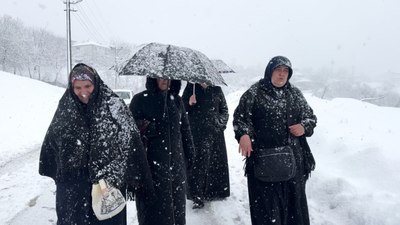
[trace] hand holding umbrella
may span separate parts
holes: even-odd
[[[191,97],[190,95],[189,101],[189,105],[191,106],[196,104],[197,103],[196,96],[194,93]]]

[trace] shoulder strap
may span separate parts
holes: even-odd
[[[288,140],[288,144],[290,145],[292,141],[291,142],[289,127],[289,117],[290,107],[288,106],[289,104],[289,96],[288,98],[287,93],[284,93],[285,97],[285,102],[286,100],[285,104],[286,110],[286,117],[287,131],[288,135],[287,136]]]

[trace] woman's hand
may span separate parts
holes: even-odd
[[[294,124],[296,125],[289,126],[289,130],[292,135],[296,137],[297,137],[301,136],[305,134],[305,130],[303,126],[300,124]]]
[[[191,97],[190,95],[189,102],[190,107],[191,106],[197,103],[196,96],[197,95],[192,95]]]
[[[239,153],[243,154],[241,155],[243,156],[250,157],[252,150],[253,152],[252,147],[251,140],[249,135],[242,135],[239,142]]]

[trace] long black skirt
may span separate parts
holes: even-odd
[[[184,183],[180,177],[176,177],[171,181],[170,179],[153,176],[154,181],[155,185],[155,193],[156,197],[150,199],[143,195],[139,194],[136,195],[136,203],[138,218],[139,225],[186,225],[186,191]]]
[[[222,131],[218,133],[210,133],[206,136],[194,137],[194,142],[196,149],[196,157],[194,161],[194,167],[195,169],[188,171],[188,199],[200,198],[200,199],[209,201],[214,200],[222,199],[230,196],[229,170],[228,163],[225,141],[223,132]]]
[[[306,193],[306,186],[307,176],[304,170],[302,151],[299,149],[298,151],[294,151],[296,162],[296,173],[295,177],[287,181],[279,182],[264,182],[255,178],[251,163],[247,165],[247,174],[248,188],[250,207],[252,225],[310,225],[308,207]]]

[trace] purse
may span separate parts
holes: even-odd
[[[277,147],[273,148],[261,149],[257,149],[254,155],[254,175],[258,180],[266,182],[275,182],[286,181],[294,177],[296,173],[296,164],[294,156],[293,149],[291,145],[287,145],[285,146]]]
[[[124,208],[126,204],[125,198],[119,189],[111,186],[104,181],[106,180],[101,179],[98,184],[93,184],[91,193],[92,197],[92,207],[95,214],[98,220],[103,220],[108,219],[116,215],[121,212]]]

